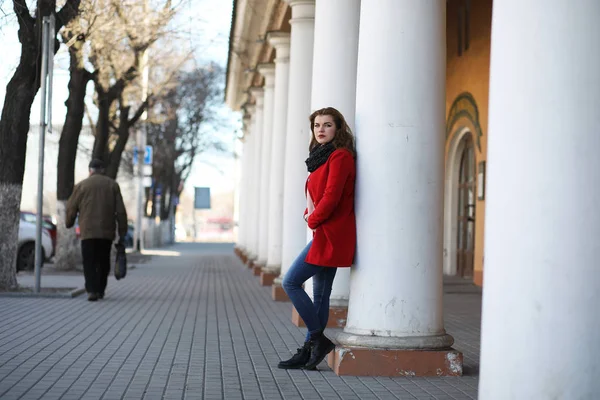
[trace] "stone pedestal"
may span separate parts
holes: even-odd
[[[260,282],[261,286],[272,286],[273,283],[279,274],[280,273],[274,272],[269,272],[267,269],[265,272],[264,268],[261,272],[260,277]]]
[[[272,298],[274,301],[281,302],[289,302],[290,300],[287,294],[283,288],[282,287],[280,283],[274,282],[272,286]]]
[[[262,271],[263,265],[255,263],[253,263],[252,269],[254,276],[260,276],[260,275]]]
[[[347,318],[348,308],[340,306],[334,306],[329,308],[329,317],[328,322],[326,328],[344,328],[346,323]],[[300,327],[307,327],[295,308],[293,306],[292,315],[292,322],[295,326]]]
[[[335,350],[328,355],[327,360],[328,364],[337,375],[363,376],[412,377],[458,376],[462,376],[463,355],[459,352],[451,349],[447,350],[396,350],[343,347],[338,346]]]

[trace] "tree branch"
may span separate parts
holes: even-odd
[[[141,117],[148,106],[148,99],[146,99],[140,106],[137,110],[133,117],[128,121],[128,126],[133,126]]]
[[[117,130],[119,137],[123,135],[124,132],[128,132],[130,126],[128,118],[129,118],[130,106],[126,106],[124,105],[122,99],[120,102],[119,128]]]
[[[13,7],[19,23],[20,28],[26,30],[33,32],[35,20],[30,14],[30,12],[25,0],[13,0]]]
[[[117,99],[120,95],[125,87],[125,83],[130,81],[134,79],[134,78],[137,73],[137,69],[135,66],[131,66],[125,73],[115,84],[111,86],[107,93],[107,97],[111,102]]]
[[[77,16],[81,0],[68,0],[65,4],[61,9],[56,15],[56,20],[55,29],[57,33],[63,26],[68,24],[71,20]]]

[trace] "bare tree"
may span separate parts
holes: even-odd
[[[159,10],[153,11],[145,9],[137,2],[127,3],[116,0],[111,0],[107,15],[117,23],[103,32],[103,40],[93,41],[90,61],[98,73],[94,75],[94,84],[96,92],[96,104],[98,108],[98,119],[96,125],[96,138],[93,154],[94,158],[103,159],[107,164],[107,175],[116,177],[122,154],[129,137],[129,130],[139,120],[148,104],[147,100],[140,102],[141,95],[132,86],[139,76],[141,71],[144,53],[163,35],[169,22],[174,14],[171,0],[167,0]]]
[[[37,0],[35,14],[32,16],[25,0],[13,0],[13,8],[18,20],[19,28],[18,38],[21,44],[21,54],[19,63],[7,87],[3,109],[0,119],[0,224],[4,227],[0,231],[0,288],[8,288],[16,286],[16,259],[19,216],[25,161],[27,139],[31,107],[40,86],[41,56],[41,37],[43,17],[56,14],[56,30],[54,34],[77,15],[80,0],[67,0],[64,6],[56,12],[56,0]]]
[[[172,214],[174,198],[178,197],[198,155],[209,150],[225,151],[224,137],[212,134],[210,127],[216,124],[222,125],[217,112],[224,85],[224,70],[219,65],[212,63],[203,67],[179,74],[178,85],[156,99],[151,109],[151,118],[148,128],[148,141],[156,148],[161,148],[160,152],[156,152],[153,163],[154,190],[148,190],[145,209],[148,209],[147,204],[151,199],[154,205],[157,199],[156,190],[159,186],[162,191],[159,217],[166,221]],[[149,216],[156,217],[156,207],[152,207],[153,211]]]
[[[129,138],[131,128],[141,117],[147,106],[147,101],[141,101],[138,79],[143,55],[165,32],[165,27],[174,15],[170,0],[166,0],[158,10],[143,10],[142,1],[124,2],[113,0],[84,0],[81,15],[65,28],[62,34],[63,40],[69,44],[70,70],[69,97],[67,101],[67,112],[60,143],[58,163],[57,202],[59,229],[55,263],[58,269],[74,269],[77,246],[74,230],[67,230],[64,226],[65,204],[73,189],[76,151],[84,115],[87,82],[93,82],[95,90],[94,100],[98,113],[97,120],[93,124],[96,137],[92,155],[107,162],[107,174],[115,179],[120,166],[122,154]],[[146,28],[139,29],[142,22]]]

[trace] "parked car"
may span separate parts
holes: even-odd
[[[49,257],[52,257],[54,254],[56,249],[57,235],[57,227],[51,216],[47,215],[43,215],[43,228],[47,230],[50,235],[52,243],[52,251]],[[23,221],[29,222],[35,225],[37,220],[37,214],[27,211],[21,211],[20,218]]]
[[[28,270],[32,270],[35,265],[35,250],[36,228],[36,224],[22,220],[19,221],[19,227],[17,253],[17,261],[16,265],[17,271]],[[42,258],[46,261],[53,252],[52,241],[50,235],[46,229],[42,229],[42,235],[41,239],[42,243]]]

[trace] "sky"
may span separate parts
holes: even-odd
[[[182,0],[179,12],[175,18],[174,23],[189,38],[176,45],[195,48],[194,56],[199,65],[212,60],[224,66],[227,62],[228,44],[233,0]],[[193,186],[210,187],[215,193],[233,190],[235,183],[235,165],[233,157],[211,154],[204,154],[197,159],[192,172],[186,184],[186,192],[193,193]],[[0,107],[3,106],[7,85],[19,61],[20,47],[17,36],[18,26],[13,14],[1,19],[0,40],[2,51],[0,62]],[[63,125],[66,109],[64,103],[68,95],[67,87],[68,81],[68,53],[63,44],[55,57],[52,109],[53,107],[53,125]],[[229,111],[225,105],[219,113],[231,122],[221,127],[217,126],[212,129],[229,131],[223,133],[231,137],[230,131],[237,126],[239,115]],[[33,104],[30,120],[32,128],[40,122],[39,94]],[[12,2],[5,1],[3,7],[5,13],[12,13]],[[91,85],[88,85],[88,96],[92,95]],[[229,147],[234,148],[235,143],[231,139]],[[91,96],[87,102],[91,103]]]

